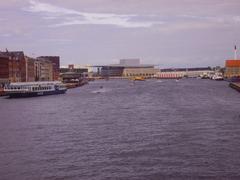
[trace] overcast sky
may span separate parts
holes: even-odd
[[[233,58],[234,44],[238,45],[240,50],[240,0],[0,0],[0,49],[3,50],[22,50],[29,56],[52,55],[61,55],[61,65],[65,65],[73,63],[78,64],[108,64],[117,63],[118,59],[127,58],[140,58],[142,63],[153,64],[158,64],[162,67],[190,67],[223,65],[225,59]]]

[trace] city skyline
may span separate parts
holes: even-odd
[[[175,0],[167,1],[162,0],[160,1],[152,0],[148,2],[140,0],[114,2],[110,0],[103,0],[77,1],[71,0],[67,1],[39,0],[8,0],[0,3],[0,21],[1,25],[0,32],[0,50],[23,50],[28,56],[51,55],[61,55],[61,65],[74,64],[110,64],[118,62],[118,59],[129,58],[140,58],[142,63],[149,64],[158,64],[163,67],[210,66],[223,65],[224,60],[234,58],[234,45],[239,46],[240,13],[238,11],[240,6],[240,2],[235,0],[225,1],[212,0],[211,2],[207,1],[191,1],[187,0],[179,2]]]

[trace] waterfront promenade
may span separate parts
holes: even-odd
[[[127,180],[184,179],[240,179],[240,146],[239,142],[240,136],[240,114],[239,110],[240,104],[240,93],[228,87],[228,83],[224,81],[216,81],[196,79],[183,79],[178,81],[172,80],[150,80],[133,83],[127,80],[102,80],[91,82],[87,85],[80,88],[70,89],[62,95],[20,99],[9,99],[0,96],[0,175],[3,180],[35,179],[104,180],[110,179]]]

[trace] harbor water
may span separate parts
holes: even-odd
[[[110,180],[114,179],[125,180],[186,179],[240,179],[240,93],[228,87],[228,82],[196,79],[184,79],[179,81],[171,80],[153,80],[134,82],[126,80],[99,80],[82,87],[68,90],[67,94],[17,99],[9,99],[0,96],[0,180],[36,180],[40,179],[47,180]]]

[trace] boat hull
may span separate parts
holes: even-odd
[[[42,96],[51,95],[64,94],[67,90],[65,89],[63,90],[48,91],[40,92],[30,92],[22,93],[16,92],[6,94],[10,97],[8,98],[18,98],[33,97]]]

